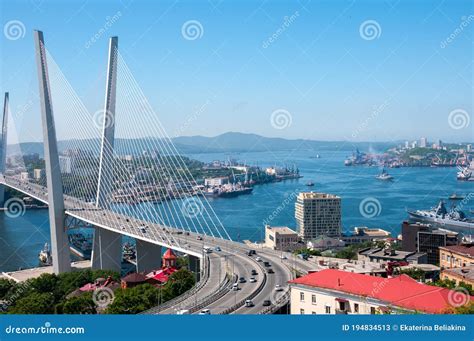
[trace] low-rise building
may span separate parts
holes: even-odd
[[[464,267],[474,265],[474,244],[466,244],[464,245],[454,245],[442,247],[439,248],[440,256],[440,268],[449,268]]]
[[[376,241],[385,240],[391,236],[390,232],[382,229],[377,228],[359,227],[355,227],[353,233],[343,234],[341,238],[346,244],[358,244],[371,241]]]
[[[290,298],[291,314],[372,314],[387,313],[398,314],[419,312],[428,313],[442,313],[450,308],[451,297],[455,292],[445,288],[431,286],[420,283],[405,275],[392,278],[383,278],[331,269],[327,269],[304,276],[290,281]],[[470,295],[469,300],[474,303],[474,297]]]
[[[440,264],[439,253],[439,249],[441,246],[454,245],[458,245],[458,233],[442,229],[433,229],[431,225],[419,223],[411,223],[406,221],[402,223],[402,251],[425,253],[427,254],[427,262],[430,264]]]
[[[446,269],[442,271],[440,275],[440,279],[446,280],[450,280],[455,281],[456,285],[460,285],[458,284],[462,282],[469,284],[474,288],[474,265],[470,266],[457,268]]]
[[[272,227],[266,224],[265,229],[265,247],[275,250],[287,251],[291,251],[303,246],[299,242],[298,234],[290,228],[286,227]]]
[[[320,238],[313,239],[307,242],[307,248],[313,250],[323,251],[328,250],[335,250],[343,248],[346,246],[346,242],[345,242],[341,239],[337,238],[322,236],[318,237]]]
[[[402,261],[412,264],[422,264],[427,263],[427,255],[424,253],[410,252],[391,249],[377,248],[366,248],[358,251],[358,260],[365,261],[380,263],[397,261],[401,262]]]
[[[212,187],[218,187],[226,184],[229,182],[229,178],[227,177],[218,177],[214,178],[206,178],[205,181],[205,186]]]

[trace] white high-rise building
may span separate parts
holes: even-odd
[[[422,148],[426,148],[427,146],[427,138],[425,137],[421,137],[420,140],[420,147]]]
[[[297,226],[297,231],[299,235],[305,242],[322,236],[336,237],[341,235],[341,198],[335,195],[323,193],[303,192],[298,195],[295,206],[295,215]]]
[[[59,164],[61,173],[66,174],[70,174],[72,171],[72,158],[68,156],[64,156],[60,155],[59,158]]]

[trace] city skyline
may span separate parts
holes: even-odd
[[[4,24],[19,20],[20,36],[12,38],[4,32],[2,43],[4,47],[2,91],[10,91],[13,115],[21,111],[34,86],[33,60],[29,57],[33,28],[41,28],[48,33],[48,49],[91,113],[102,109],[105,59],[108,36],[121,36],[120,48],[125,58],[134,65],[133,70],[149,100],[169,134],[215,136],[228,131],[238,131],[272,137],[297,138],[327,141],[398,141],[426,135],[448,141],[467,142],[472,135],[471,114],[472,64],[468,52],[472,28],[468,1],[448,6],[441,2],[411,6],[401,3],[384,3],[369,7],[369,2],[344,2],[331,6],[319,3],[288,3],[235,6],[226,2],[197,7],[162,3],[153,7],[154,11],[134,3],[108,6],[78,2],[68,7],[43,3],[36,6],[24,0],[4,8]],[[22,122],[17,129],[30,130],[38,141],[41,137],[30,122]],[[395,19],[402,15],[407,21],[401,26]],[[73,30],[74,26],[87,27],[81,31]],[[48,20],[59,15],[60,21]]]

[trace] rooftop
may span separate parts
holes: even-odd
[[[311,192],[301,192],[298,194],[298,198],[301,199],[340,199],[340,197],[336,195],[332,194],[323,193]]]
[[[443,270],[443,273],[449,274],[459,278],[466,279],[471,282],[474,281],[474,265],[470,266],[457,268],[454,268]]]
[[[465,256],[469,257],[474,258],[474,244],[468,244],[464,245],[456,245],[441,247],[439,248],[441,249],[456,253]]]
[[[272,227],[268,225],[267,224],[266,228],[276,232],[276,233],[286,235],[292,235],[297,234],[296,231],[293,230],[288,227],[284,226],[280,226]]]
[[[403,275],[393,278],[385,278],[353,273],[331,269],[327,269],[304,276],[291,281],[292,284],[314,287],[323,288],[365,297],[369,297],[377,299],[391,305],[405,309],[430,313],[441,313],[449,307],[449,299],[454,294],[452,290],[419,283],[407,276]],[[474,301],[474,297],[470,296],[471,301]]]
[[[147,279],[147,278],[144,274],[138,273],[132,273],[122,278],[122,281],[128,283],[141,283],[146,281]]]
[[[390,236],[390,232],[387,231],[379,228],[369,228],[364,226],[362,227],[354,227],[354,234],[357,235],[365,235],[371,237],[385,237]]]
[[[405,251],[395,250],[391,249],[375,248],[370,248],[366,249],[362,249],[359,253],[359,254],[371,257],[383,258],[392,260],[394,259],[403,260],[410,256],[415,255],[415,252]]]

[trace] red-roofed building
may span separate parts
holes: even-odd
[[[163,268],[176,268],[176,265],[177,257],[171,249],[168,249],[164,254],[162,258],[163,260]]]
[[[447,289],[419,283],[405,275],[392,278],[384,278],[348,272],[332,269],[328,269],[317,272],[289,281],[291,293],[290,301],[291,305],[291,314],[361,314],[392,313],[408,313],[417,311],[427,313],[444,313],[450,306],[450,301],[459,303],[459,296],[464,294]],[[465,296],[464,302],[474,302],[474,296]]]

